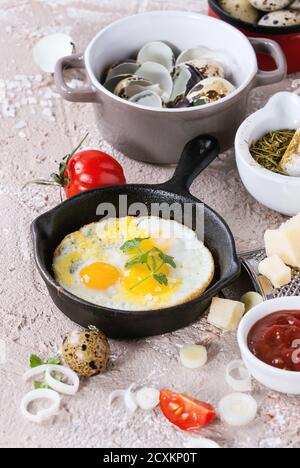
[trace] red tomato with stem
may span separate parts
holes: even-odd
[[[67,164],[67,168],[64,172],[64,178],[68,184],[63,187],[67,197],[69,198],[82,192],[96,188],[114,185],[125,184],[126,181],[122,167],[116,160],[104,152],[96,150],[89,150],[75,153]]]
[[[190,397],[184,394],[180,394],[167,390],[161,390],[160,395],[160,408],[165,417],[173,424],[185,431],[191,431],[205,426],[212,422],[217,417],[216,412],[212,405],[209,404]]]
[[[35,183],[43,185],[55,185],[63,188],[67,197],[70,198],[85,191],[112,185],[121,185],[127,183],[122,166],[111,156],[99,150],[87,150],[78,152],[88,135],[87,134],[76,149],[65,157],[60,164],[59,169],[59,174],[51,174],[51,180],[35,180],[29,183]]]

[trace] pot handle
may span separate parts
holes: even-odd
[[[278,43],[270,39],[264,38],[249,38],[250,41],[256,53],[261,53],[269,55],[276,61],[277,69],[273,71],[264,71],[260,70],[258,71],[255,83],[255,87],[259,87],[280,82],[286,77],[287,73],[287,65],[286,58],[281,48]]]
[[[65,68],[75,68],[85,69],[84,58],[82,54],[77,54],[64,57],[57,62],[55,70],[55,81],[57,89],[60,95],[66,100],[73,102],[78,102],[93,103],[98,101],[98,95],[97,91],[93,89],[91,85],[77,89],[73,89],[66,84],[63,74]]]
[[[196,177],[219,155],[220,149],[218,141],[213,137],[207,135],[203,135],[194,139],[187,144],[184,149],[180,160],[173,177],[160,188],[162,188],[175,193],[184,193],[189,192],[189,189]]]

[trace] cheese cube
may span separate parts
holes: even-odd
[[[278,230],[268,230],[265,234],[265,243],[266,253],[269,258],[277,254],[285,264],[290,266],[297,267],[300,263],[300,258],[298,258],[296,253],[292,246],[284,236],[283,233]]]
[[[279,256],[283,262],[290,266],[300,268],[300,213],[298,215],[292,218],[285,223],[277,230],[268,230],[265,234],[265,244],[267,256],[271,257],[275,255]]]
[[[292,273],[291,268],[285,265],[281,259],[277,254],[273,256],[265,259],[259,265],[259,273],[269,279],[275,288],[279,288],[284,286],[290,283],[292,278]]]
[[[224,329],[228,331],[235,331],[237,328],[245,312],[245,305],[240,302],[224,299],[216,297],[217,298],[213,298],[208,317],[208,323],[212,324],[218,328]]]

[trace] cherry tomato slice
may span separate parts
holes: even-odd
[[[96,150],[86,150],[73,155],[67,165],[67,169],[65,172],[65,177],[68,178],[68,184],[64,188],[67,198],[71,197],[87,190],[91,190],[95,188],[103,187],[113,185],[125,184],[126,181],[122,167],[116,160],[104,152]]]
[[[212,405],[203,402],[190,397],[184,394],[178,394],[166,389],[160,391],[160,408],[165,417],[173,424],[185,431],[191,431],[205,426],[212,422],[216,417],[216,413]]]

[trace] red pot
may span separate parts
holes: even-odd
[[[219,5],[217,0],[208,0],[209,6],[209,16],[220,19],[236,27],[246,35],[249,37],[261,37],[275,40],[282,48],[286,56],[288,67],[288,73],[294,73],[300,71],[300,26],[282,27],[266,27],[250,24],[235,18],[224,12]],[[275,69],[276,66],[272,58],[268,55],[258,54],[258,58],[260,69],[269,71]]]

